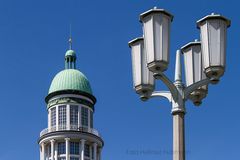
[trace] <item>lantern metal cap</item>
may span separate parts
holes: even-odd
[[[141,37],[137,37],[139,38],[136,38],[128,42],[129,47],[131,48],[132,46],[133,45],[138,42],[143,40],[145,38]]]
[[[200,25],[205,21],[211,19],[221,19],[225,21],[226,21],[227,25],[227,27],[230,27],[231,23],[231,21],[225,17],[219,14],[212,13],[211,15],[208,15],[197,21],[197,28],[200,28]]]
[[[151,14],[158,13],[162,13],[170,17],[171,21],[173,21],[173,18],[174,16],[164,9],[159,9],[156,7],[154,7],[154,8],[147,11],[141,14],[140,15],[140,22],[142,22],[145,17]]]
[[[195,40],[195,41],[187,43],[187,44],[182,47],[181,48],[182,53],[183,55],[183,51],[189,47],[195,45],[201,45],[201,42],[196,39]]]

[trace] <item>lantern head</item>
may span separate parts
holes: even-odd
[[[210,78],[212,83],[215,84],[219,81],[220,77],[223,76],[225,70],[226,54],[226,44],[227,28],[230,26],[231,22],[226,18],[220,15],[216,14],[212,14],[207,16],[197,21],[197,26],[200,30],[201,40],[202,55],[203,61],[203,65],[204,73],[205,71],[207,77]]]
[[[168,69],[169,59],[169,53],[170,45],[169,47],[170,37],[170,29],[171,21],[173,20],[173,16],[165,10],[161,9],[157,9],[156,7],[153,9],[151,9],[145,12],[140,15],[140,23],[141,21],[143,25],[144,39],[144,44],[147,56],[147,68],[154,73],[158,73],[163,72]]]
[[[131,48],[132,62],[133,81],[134,87],[136,91],[136,93],[140,95],[142,100],[147,100],[148,98],[152,93],[154,89],[154,82],[153,73],[148,70],[146,60],[146,56],[144,48],[144,41],[142,37],[138,38],[137,38],[129,42],[129,47]]]
[[[182,47],[181,50],[183,54],[184,58],[185,72],[186,85],[188,86],[193,84],[201,80],[206,78],[206,76],[204,72],[203,73],[201,50],[201,42],[200,42],[196,40],[193,42],[191,42]],[[198,106],[201,104],[202,98],[203,100],[206,96],[208,92],[208,86],[206,85],[201,87],[200,87],[194,91],[189,95],[189,99],[192,100],[195,105]]]

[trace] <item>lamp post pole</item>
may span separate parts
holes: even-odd
[[[201,41],[196,40],[187,44],[176,52],[175,76],[174,83],[163,73],[168,69],[169,57],[170,24],[174,17],[164,9],[157,9],[156,7],[140,15],[140,20],[143,24],[144,37],[137,38],[129,42],[129,45],[132,51],[133,80],[136,93],[140,95],[141,100],[145,101],[155,97],[166,98],[172,104],[172,108],[171,112],[173,117],[173,160],[185,160],[185,138],[184,117],[186,112],[185,103],[188,99],[192,101],[194,105],[199,106],[201,102],[207,95],[209,84],[216,84],[225,71],[226,37],[226,30],[230,25],[230,21],[221,15],[211,14],[197,21],[197,25],[200,30]],[[155,80],[161,80],[167,87],[170,91],[155,91]],[[182,81],[182,74],[181,53],[184,57],[185,73],[186,85]]]
[[[172,106],[173,124],[173,154],[174,160],[184,160],[185,158],[185,142],[184,125],[185,107],[185,103],[183,97],[182,99],[184,84],[183,86],[182,80],[180,54],[181,54],[179,50],[178,50],[176,54],[175,79],[175,83],[174,83],[179,93],[178,99],[179,99],[177,103],[172,103],[177,105]]]

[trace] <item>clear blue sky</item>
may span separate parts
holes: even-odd
[[[47,114],[44,99],[47,94],[51,81],[55,74],[64,68],[64,54],[68,47],[67,41],[69,33],[69,24],[72,23],[73,47],[78,57],[77,66],[89,79],[97,100],[95,116],[95,126],[103,135],[105,142],[102,158],[104,160],[171,160],[172,138],[172,118],[170,113],[171,105],[165,100],[154,99],[145,103],[141,102],[132,89],[132,81],[130,49],[127,44],[129,40],[142,35],[141,25],[138,21],[139,14],[155,6],[166,9],[175,16],[172,24],[171,41],[171,63],[167,73],[172,79],[175,59],[175,50],[192,40],[199,37],[199,32],[196,28],[195,21],[213,12],[222,14],[232,20],[232,25],[228,33],[227,60],[227,67],[225,75],[217,86],[209,86],[209,94],[200,108],[195,107],[189,102],[187,103],[186,126],[186,141],[187,159],[196,160],[209,160],[216,159],[220,160],[235,159],[239,156],[240,132],[239,118],[240,112],[239,102],[240,96],[239,92],[240,70],[239,40],[240,36],[239,31],[240,26],[239,17],[239,3],[235,0],[220,0],[216,1],[202,0],[195,1],[143,0],[136,1],[124,0],[115,1],[111,0],[95,1],[72,0],[56,1],[43,0],[39,1],[25,0],[1,0],[0,5],[0,72],[1,76],[0,80],[1,96],[0,115],[1,131],[0,160],[11,160],[15,159],[26,160],[39,159],[39,148],[37,142],[40,131],[47,127]],[[129,151],[145,151],[145,154],[129,154]]]

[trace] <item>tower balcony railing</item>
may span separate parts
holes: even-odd
[[[69,128],[67,125],[60,125],[58,126],[59,127],[55,126],[48,128],[43,129],[40,133],[40,137],[48,133],[58,131],[65,131],[69,130],[73,131],[77,131],[90,133],[99,137],[101,137],[100,133],[96,130],[96,129],[85,126],[72,125],[71,124]]]

